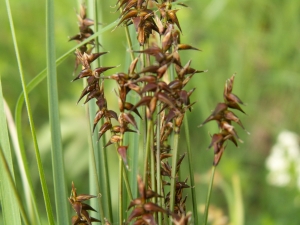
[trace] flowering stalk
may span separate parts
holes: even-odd
[[[210,180],[208,190],[206,202],[204,216],[203,224],[205,225],[207,224],[208,214],[210,202],[212,189],[213,185],[214,177],[216,169],[216,165],[213,165],[212,167],[212,171]]]
[[[210,201],[211,193],[213,185],[214,176],[216,168],[219,163],[227,145],[224,144],[229,140],[234,143],[235,146],[238,146],[237,140],[242,141],[237,134],[233,125],[232,126],[232,122],[239,124],[244,130],[244,127],[239,119],[229,108],[236,109],[244,113],[245,113],[239,105],[244,103],[242,101],[239,97],[232,93],[235,74],[231,78],[226,81],[223,95],[224,99],[224,102],[218,103],[216,107],[212,113],[203,123],[199,125],[201,127],[206,123],[213,120],[217,122],[220,132],[213,135],[211,143],[208,148],[214,147],[214,157],[211,178],[208,191],[207,198],[206,206],[204,216],[204,220],[203,224],[205,225],[207,224],[208,212]]]

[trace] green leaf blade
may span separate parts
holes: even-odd
[[[10,186],[9,177],[7,172],[2,162],[0,165],[0,174],[1,180],[0,184],[1,202],[1,206],[3,214],[3,218],[4,224],[17,224],[15,225],[21,224],[20,213],[12,188]],[[1,146],[5,160],[7,162],[11,175],[14,180],[14,172],[12,160],[10,143],[8,134],[6,117],[4,112],[4,108],[3,99],[1,79],[0,80],[0,122],[1,126],[0,133],[0,140]]]
[[[64,173],[64,165],[62,149],[62,145],[60,125],[59,111],[58,94],[57,85],[56,62],[55,50],[54,13],[54,1],[48,0],[46,2],[46,38],[47,60],[47,74],[49,117],[51,137],[51,145],[53,177],[57,219],[57,224],[60,225],[69,224],[69,218],[67,200],[66,187]]]

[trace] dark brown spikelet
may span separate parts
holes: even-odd
[[[154,197],[162,197],[155,192],[151,190],[147,190],[145,185],[141,177],[138,175],[137,179],[138,183],[139,198],[133,199],[128,207],[128,209],[134,207],[131,213],[127,219],[128,223],[135,219],[135,223],[134,224],[138,223],[145,224],[156,224],[154,217],[156,213],[160,212],[161,213],[166,214],[167,212],[166,210],[156,204],[151,202],[150,199]]]
[[[237,141],[243,142],[239,137],[232,123],[233,122],[238,124],[245,130],[239,118],[231,111],[227,108],[233,108],[245,113],[239,105],[244,103],[236,95],[232,93],[235,74],[231,78],[226,81],[224,91],[224,103],[218,103],[215,109],[209,117],[201,124],[198,126],[201,126],[210,121],[214,120],[217,122],[220,132],[211,136],[212,139],[210,145],[207,147],[209,148],[213,147],[214,151],[214,158],[213,165],[217,166],[221,159],[223,153],[227,145],[225,144],[228,139],[236,146],[238,146]]]
[[[92,19],[87,18],[86,13],[86,8],[82,3],[80,6],[80,12],[77,16],[79,29],[79,33],[69,38],[69,41],[73,41],[74,40],[78,43],[80,43],[94,34],[93,30],[89,27],[95,24],[94,23]],[[92,40],[85,44],[80,47],[79,50],[81,53],[82,54],[86,52],[87,53],[91,53],[95,45],[95,41],[93,38]],[[79,63],[80,65],[80,60],[77,56],[75,63],[75,67],[74,72],[77,70]]]
[[[73,208],[76,213],[76,215],[72,217],[71,221],[72,223],[72,225],[80,225],[78,224],[85,225],[91,225],[93,221],[94,222],[101,222],[101,221],[95,218],[91,217],[90,216],[88,211],[95,211],[96,213],[96,210],[94,209],[89,205],[83,202],[92,198],[96,198],[98,196],[95,196],[87,194],[77,194],[75,186],[73,182],[72,181],[72,186],[71,193],[70,197],[68,199]]]

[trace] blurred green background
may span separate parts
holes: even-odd
[[[300,80],[300,1],[258,0],[197,0],[187,2],[188,8],[183,8],[177,13],[183,32],[181,42],[200,48],[202,52],[190,51],[182,52],[182,63],[192,59],[192,67],[201,70],[208,70],[207,73],[196,75],[188,88],[197,87],[191,99],[198,101],[191,113],[188,113],[192,145],[198,202],[203,205],[206,197],[208,176],[210,172],[213,155],[212,150],[206,150],[210,142],[210,135],[217,131],[216,125],[212,122],[200,128],[196,128],[210,113],[217,103],[222,101],[224,83],[232,74],[237,73],[233,92],[248,104],[243,108],[247,115],[236,112],[251,135],[247,135],[241,128],[236,128],[243,142],[238,149],[229,144],[218,167],[212,201],[214,209],[221,214],[225,222],[213,222],[213,224],[226,224],[226,218],[229,214],[230,208],[227,204],[234,204],[227,200],[226,193],[237,194],[236,190],[241,189],[242,201],[244,210],[234,211],[244,217],[244,224],[285,224],[300,224],[300,194],[296,184],[297,173],[292,171],[294,180],[281,187],[274,186],[267,182],[267,170],[265,164],[279,133],[285,129],[300,134],[299,104]],[[81,103],[75,105],[82,89],[82,82],[69,83],[73,79],[74,57],[72,55],[57,68],[61,116],[62,135],[64,142],[66,177],[69,185],[74,180],[82,193],[88,192],[87,182],[88,166],[87,139],[88,127],[86,123],[85,108]],[[11,1],[13,17],[27,83],[46,67],[45,48],[45,3],[31,0]],[[16,101],[21,91],[21,85],[5,6],[2,1],[0,9],[1,30],[0,53],[0,72],[5,97],[13,113]],[[47,107],[46,79],[29,95],[38,132],[38,138],[49,187],[52,183]],[[76,13],[78,2],[70,0],[55,1],[56,19],[56,32],[57,58],[75,46],[75,42],[68,42],[68,37],[78,33]],[[115,72],[126,71],[124,56],[127,47],[123,28],[119,27],[112,33],[107,31],[101,38],[102,50],[111,52],[102,58],[105,66],[122,65],[106,73],[108,75]],[[27,118],[24,110],[24,138],[36,191],[42,202],[42,196]],[[101,20],[104,27],[114,21],[119,16],[112,7],[115,1],[103,1]],[[109,103],[115,104],[113,85],[106,88]],[[114,151],[108,147],[111,166],[117,158]],[[184,137],[182,134],[180,153],[186,152]],[[114,175],[118,172],[112,169],[110,174]],[[187,170],[182,172],[183,177],[187,174]],[[187,166],[187,159],[182,165]]]

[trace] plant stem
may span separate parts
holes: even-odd
[[[146,149],[145,155],[144,168],[144,182],[147,187],[148,181],[148,171],[149,161],[149,157],[151,153],[151,140],[153,140],[153,121],[150,119],[148,119],[147,124],[147,132]]]
[[[212,189],[213,185],[214,178],[216,167],[217,166],[213,165],[212,170],[211,178],[210,180],[209,187],[208,191],[206,204],[205,209],[204,218],[203,225],[206,225],[207,223],[208,214],[210,202],[211,194]]]
[[[174,135],[173,143],[172,156],[172,164],[171,179],[170,196],[170,212],[172,213],[174,210],[175,200],[175,196],[176,188],[175,190],[176,178],[176,169],[177,165],[178,149],[179,133],[176,132]],[[170,217],[170,225],[172,224],[172,217]]]
[[[157,184],[156,188],[157,192],[158,195],[162,195],[161,178],[161,161],[160,157],[161,153],[160,146],[160,130],[161,126],[160,125],[161,121],[160,119],[160,115],[157,115],[156,136],[156,174],[156,180]],[[158,225],[162,225],[162,215],[160,212],[158,215]],[[162,207],[162,198],[158,198],[157,202],[158,206]]]
[[[119,185],[119,223],[120,225],[123,224],[123,201],[122,203],[123,197],[123,178],[122,180],[123,174],[123,161],[121,156],[119,154],[119,183],[118,181]]]
[[[101,190],[99,180],[98,178],[99,176],[98,172],[99,173],[97,165],[97,159],[95,155],[96,155],[99,150],[102,150],[103,152],[103,149],[99,149],[99,147],[96,143],[96,141],[94,136],[91,131],[89,134],[90,152],[90,178],[90,191],[94,192],[96,191],[99,195],[101,192]],[[98,203],[97,208],[99,211],[101,219],[101,221],[104,221],[104,214],[101,196],[98,199]],[[90,112],[90,108],[88,104],[86,107],[88,118],[89,129],[90,131],[92,130],[90,122],[91,113]],[[98,164],[99,166],[99,161]]]
[[[194,171],[192,167],[193,164],[192,159],[192,154],[190,142],[190,138],[188,120],[186,115],[184,118],[184,123],[186,139],[187,146],[188,160],[189,169],[190,179],[191,188],[192,200],[193,207],[194,223],[196,225],[198,224],[198,220],[197,205],[196,193],[195,188],[194,175]]]

